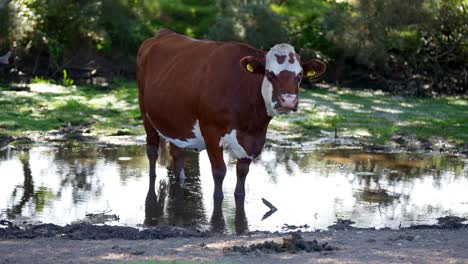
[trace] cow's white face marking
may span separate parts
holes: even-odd
[[[204,139],[201,132],[198,119],[197,121],[196,119],[192,132],[195,136],[192,138],[188,138],[184,140],[175,138],[170,138],[162,134],[156,127],[151,120],[147,112],[146,115],[150,121],[153,127],[158,133],[162,138],[180,148],[190,148],[200,150],[202,150],[206,148]]]
[[[239,143],[237,139],[237,133],[236,129],[234,129],[229,133],[228,133],[220,139],[219,144],[219,146],[230,151],[237,159],[253,159],[253,156],[249,156],[244,149]]]
[[[266,54],[265,67],[266,72],[270,71],[277,75],[281,72],[286,70],[294,73],[297,75],[303,71],[303,70],[296,56],[295,48],[288,44],[277,44]],[[279,114],[275,109],[276,103],[272,98],[273,94],[273,86],[266,76],[265,76],[262,83],[262,94],[265,104],[268,115],[272,117]],[[283,58],[280,64],[278,57]]]
[[[268,116],[272,117],[278,115],[278,112],[275,110],[276,102],[273,101],[273,86],[266,76],[264,76],[264,77],[261,90],[263,99],[264,99],[266,109]]]
[[[269,51],[266,55],[265,66],[265,70],[273,72],[276,75],[285,70],[296,73],[296,75],[302,72],[302,68],[298,61],[296,57],[296,53],[293,46],[286,44],[277,44],[269,50]],[[284,56],[284,62],[280,64],[277,58],[279,56]],[[289,58],[291,53],[293,55],[293,59]]]

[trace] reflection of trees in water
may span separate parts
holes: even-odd
[[[322,175],[327,176],[339,170],[343,171],[350,170],[356,175],[356,179],[361,188],[368,188],[374,185],[379,186],[382,181],[388,182],[391,185],[400,182],[410,182],[423,177],[431,176],[437,186],[441,186],[444,174],[448,171],[454,173],[455,177],[468,177],[466,165],[464,161],[459,159],[437,156],[410,154],[393,154],[365,153],[360,150],[330,150],[305,153],[297,149],[287,149],[273,148],[264,151],[272,152],[274,158],[267,161],[261,160],[255,163],[263,167],[272,178],[277,178],[277,171],[280,166],[284,166],[288,173],[292,173],[295,165],[302,172],[310,171],[311,169],[319,171]]]
[[[11,195],[14,200],[18,193],[19,189],[22,189],[22,194],[19,202],[11,206],[6,212],[8,217],[12,218],[18,215],[21,215],[24,207],[30,202],[34,204],[36,212],[41,212],[43,209],[46,203],[54,197],[52,193],[48,188],[40,186],[36,191],[35,188],[31,169],[30,162],[29,150],[19,153],[19,159],[22,165],[23,174],[24,176],[23,185],[15,187]]]
[[[377,212],[382,216],[388,217],[392,219],[396,217],[415,221],[422,220],[422,216],[416,216],[414,211],[411,206],[411,193],[417,181],[429,177],[433,180],[434,188],[441,188],[447,178],[447,172],[453,173],[454,178],[463,177],[467,177],[465,163],[461,160],[437,156],[406,154],[373,154],[358,152],[360,151],[338,152],[335,151],[322,156],[322,160],[326,160],[342,164],[347,164],[352,170],[354,176],[352,182],[360,187],[355,192],[354,196],[358,201],[353,210],[352,216],[359,217],[363,210],[360,205],[365,206],[365,210],[373,213]],[[429,206],[426,213],[431,213]],[[406,190],[401,193],[397,190]],[[443,209],[438,207],[437,212]]]
[[[284,167],[288,175],[291,175],[294,171],[294,167],[299,164],[299,168],[303,168],[300,163],[302,157],[302,153],[296,149],[287,148],[285,149],[274,148],[264,149],[263,153],[264,152],[273,152],[273,159],[266,161],[262,159],[254,161],[255,164],[262,166],[270,177],[273,183],[277,183],[277,177],[282,175],[278,175],[278,171],[279,167]]]
[[[104,160],[105,164],[119,164],[119,173],[121,181],[125,181],[131,178],[138,178],[147,176],[140,168],[146,168],[148,160],[145,152],[145,148],[141,146],[126,146],[124,147],[121,146],[117,147],[112,147],[102,148],[98,151]],[[126,160],[118,160],[123,157],[129,157],[132,159]]]
[[[9,160],[11,159],[11,152],[8,148],[6,149],[0,150],[0,161]]]
[[[54,163],[57,164],[57,169],[56,174],[61,178],[59,190],[56,195],[61,198],[64,188],[71,188],[73,203],[85,200],[90,197],[90,193],[95,196],[99,196],[101,193],[101,187],[98,183],[100,179],[93,179],[96,174],[96,165],[99,160],[99,157],[97,148],[72,148],[68,149],[60,149],[54,153]]]
[[[447,173],[452,174],[455,179],[468,176],[466,163],[460,159],[438,156],[411,154],[396,154],[366,153],[360,150],[326,150],[304,153],[297,149],[290,149],[272,148],[264,152],[270,151],[273,158],[255,163],[264,167],[274,180],[278,176],[276,172],[280,166],[286,166],[288,173],[292,172],[294,167],[302,172],[313,171],[319,172],[321,176],[328,177],[336,173],[351,174],[355,177],[350,177],[351,184],[357,187],[354,196],[361,204],[367,206],[370,211],[382,210],[395,215],[396,208],[402,208],[402,214],[412,214],[405,210],[410,202],[411,191],[400,193],[394,189],[412,190],[416,181],[429,177],[433,180],[434,188],[441,188],[447,178]],[[337,199],[334,206],[338,212],[343,202]],[[355,212],[357,216],[361,211],[357,208]]]
[[[83,148],[59,148],[54,155],[54,162],[57,166],[56,174],[61,177],[60,187],[57,196],[61,197],[62,193],[65,188],[71,188],[72,192],[73,203],[86,200],[91,196],[100,196],[102,191],[102,187],[101,181],[104,181],[105,171],[101,171],[103,166],[116,166],[119,170],[120,180],[123,182],[130,178],[137,178],[142,177],[142,173],[139,168],[143,158],[146,158],[141,146],[110,147],[90,146],[88,145]],[[122,157],[130,157],[131,159],[123,161],[118,160]]]

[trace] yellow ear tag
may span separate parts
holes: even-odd
[[[254,69],[252,65],[250,63],[246,65],[246,68],[249,72],[253,73]]]
[[[314,77],[316,74],[317,73],[313,70],[309,70],[311,71],[308,71],[306,75],[308,76],[306,77]]]

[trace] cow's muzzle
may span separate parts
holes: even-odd
[[[280,112],[284,112],[297,111],[298,105],[298,96],[295,94],[283,94],[279,96],[279,104],[277,108],[278,111]]]

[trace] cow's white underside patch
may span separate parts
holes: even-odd
[[[220,139],[219,146],[223,148],[223,149],[227,149],[238,159],[253,159],[253,157],[248,155],[244,149],[239,143],[237,139],[237,133],[236,129],[234,129],[229,133],[228,133]]]
[[[199,122],[197,119],[194,125],[192,132],[195,137],[183,140],[171,138],[164,135],[158,130],[156,128],[151,119],[148,114],[146,114],[152,125],[158,133],[162,138],[180,148],[189,148],[193,149],[202,150],[206,148],[205,142],[200,129]],[[246,158],[253,159],[253,157],[248,155],[244,149],[239,143],[237,139],[237,132],[234,128],[231,132],[220,138],[219,146],[232,152],[233,155],[238,159]],[[181,171],[181,178],[185,177],[184,171]]]
[[[200,121],[196,120],[193,128],[192,131],[195,137],[186,139],[185,140],[173,138],[168,137],[161,133],[156,127],[147,113],[147,114],[146,114],[151,123],[153,127],[158,133],[162,138],[180,148],[189,148],[193,149],[202,150],[206,148],[204,139],[201,133],[199,122]]]

